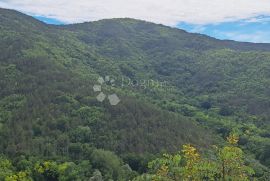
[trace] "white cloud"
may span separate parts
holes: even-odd
[[[264,17],[258,16],[260,17],[253,17],[244,21],[244,23],[264,23],[262,24],[270,22],[270,17]]]
[[[0,3],[0,7],[14,9],[25,12],[29,14],[50,17],[69,23],[88,21],[92,21],[107,18],[116,18],[127,17],[145,20],[172,26],[176,25],[180,22],[184,22],[196,24],[205,24],[251,18],[260,15],[270,15],[270,0],[190,0],[2,0]]]
[[[215,35],[217,35],[223,39],[234,40],[244,42],[264,43],[269,43],[270,41],[270,32],[268,31],[257,31],[250,33],[244,33],[240,31],[231,32],[227,32],[215,31]]]
[[[190,31],[190,32],[195,33],[203,33],[206,29],[206,27],[201,25],[194,25],[194,26]]]

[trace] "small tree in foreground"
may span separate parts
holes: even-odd
[[[182,151],[174,155],[164,154],[162,158],[157,159],[149,163],[150,174],[146,174],[142,176],[138,177],[133,180],[138,181],[193,181],[246,181],[251,180],[252,176],[254,173],[253,169],[245,165],[244,158],[244,153],[237,145],[239,139],[237,135],[231,134],[227,139],[227,145],[222,148],[216,148],[216,158],[212,159],[202,158],[196,148],[189,144],[183,146]]]

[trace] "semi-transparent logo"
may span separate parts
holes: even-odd
[[[105,76],[105,78],[101,77],[98,78],[97,83],[93,87],[94,92],[99,92],[99,93],[96,97],[99,102],[102,102],[107,98],[110,104],[113,105],[117,105],[120,101],[120,100],[116,93],[109,92],[109,94],[107,93],[105,93],[105,88],[103,91],[104,86],[106,86],[106,92],[112,90],[111,87],[112,89],[115,85],[115,80],[110,78],[110,76]]]

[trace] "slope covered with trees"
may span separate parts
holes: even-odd
[[[270,65],[270,44],[241,43],[230,41],[222,41],[198,34],[191,34],[184,31],[133,19],[116,19],[70,25],[53,26],[45,24],[16,11],[0,9],[0,150],[3,155],[0,165],[0,178],[25,177],[36,174],[35,179],[53,180],[53,173],[58,180],[85,180],[102,175],[105,180],[127,180],[147,171],[147,163],[164,152],[176,152],[181,145],[189,143],[197,146],[204,155],[213,155],[208,149],[215,144],[223,145],[227,136],[233,131],[239,135],[239,144],[247,155],[248,164],[254,169],[256,178],[266,179],[270,165],[269,105]],[[97,79],[108,75],[116,81],[113,87],[107,85],[102,87],[103,92],[116,93],[122,100],[117,106],[111,106],[107,100],[100,102],[96,99],[97,93],[93,91],[93,86],[98,83]],[[68,168],[72,168],[73,172],[63,172]],[[150,80],[150,84],[144,81]]]

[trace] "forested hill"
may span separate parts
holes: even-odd
[[[93,33],[101,38],[108,38],[108,36],[113,36],[116,38],[120,38],[132,40],[137,43],[141,44],[140,40],[154,39],[157,38],[161,39],[160,43],[164,43],[176,45],[175,49],[188,48],[200,50],[215,49],[221,49],[228,48],[236,50],[248,51],[249,50],[266,51],[270,51],[270,44],[262,43],[254,43],[240,42],[229,40],[219,40],[205,35],[194,33],[189,33],[182,29],[168,27],[160,24],[156,24],[144,21],[127,18],[120,18],[116,19],[108,19],[92,22],[83,23],[59,26],[76,32]]]
[[[258,177],[264,177],[270,165],[270,90],[270,44],[243,43],[231,41],[222,41],[202,35],[188,33],[182,30],[133,19],[114,19],[71,25],[48,25],[26,15],[12,10],[0,9],[0,152],[14,163],[20,159],[24,166],[14,168],[14,170],[24,170],[28,162],[34,163],[38,160],[53,160],[59,162],[75,162],[80,169],[87,162],[89,169],[73,175],[87,178],[98,168],[107,179],[122,180],[124,172],[123,167],[127,163],[137,174],[145,171],[147,161],[164,152],[174,152],[182,145],[188,143],[195,145],[207,155],[212,153],[206,150],[214,144],[223,145],[226,137],[232,132],[239,134],[239,144],[248,155],[250,164],[255,168]],[[111,106],[107,98],[102,103],[97,100],[98,93],[92,89],[100,76],[104,78],[108,76],[116,82],[104,83],[101,90],[107,94],[116,93],[120,99],[119,105]],[[157,84],[147,84],[143,81],[153,81]],[[159,83],[166,83],[162,87]]]

